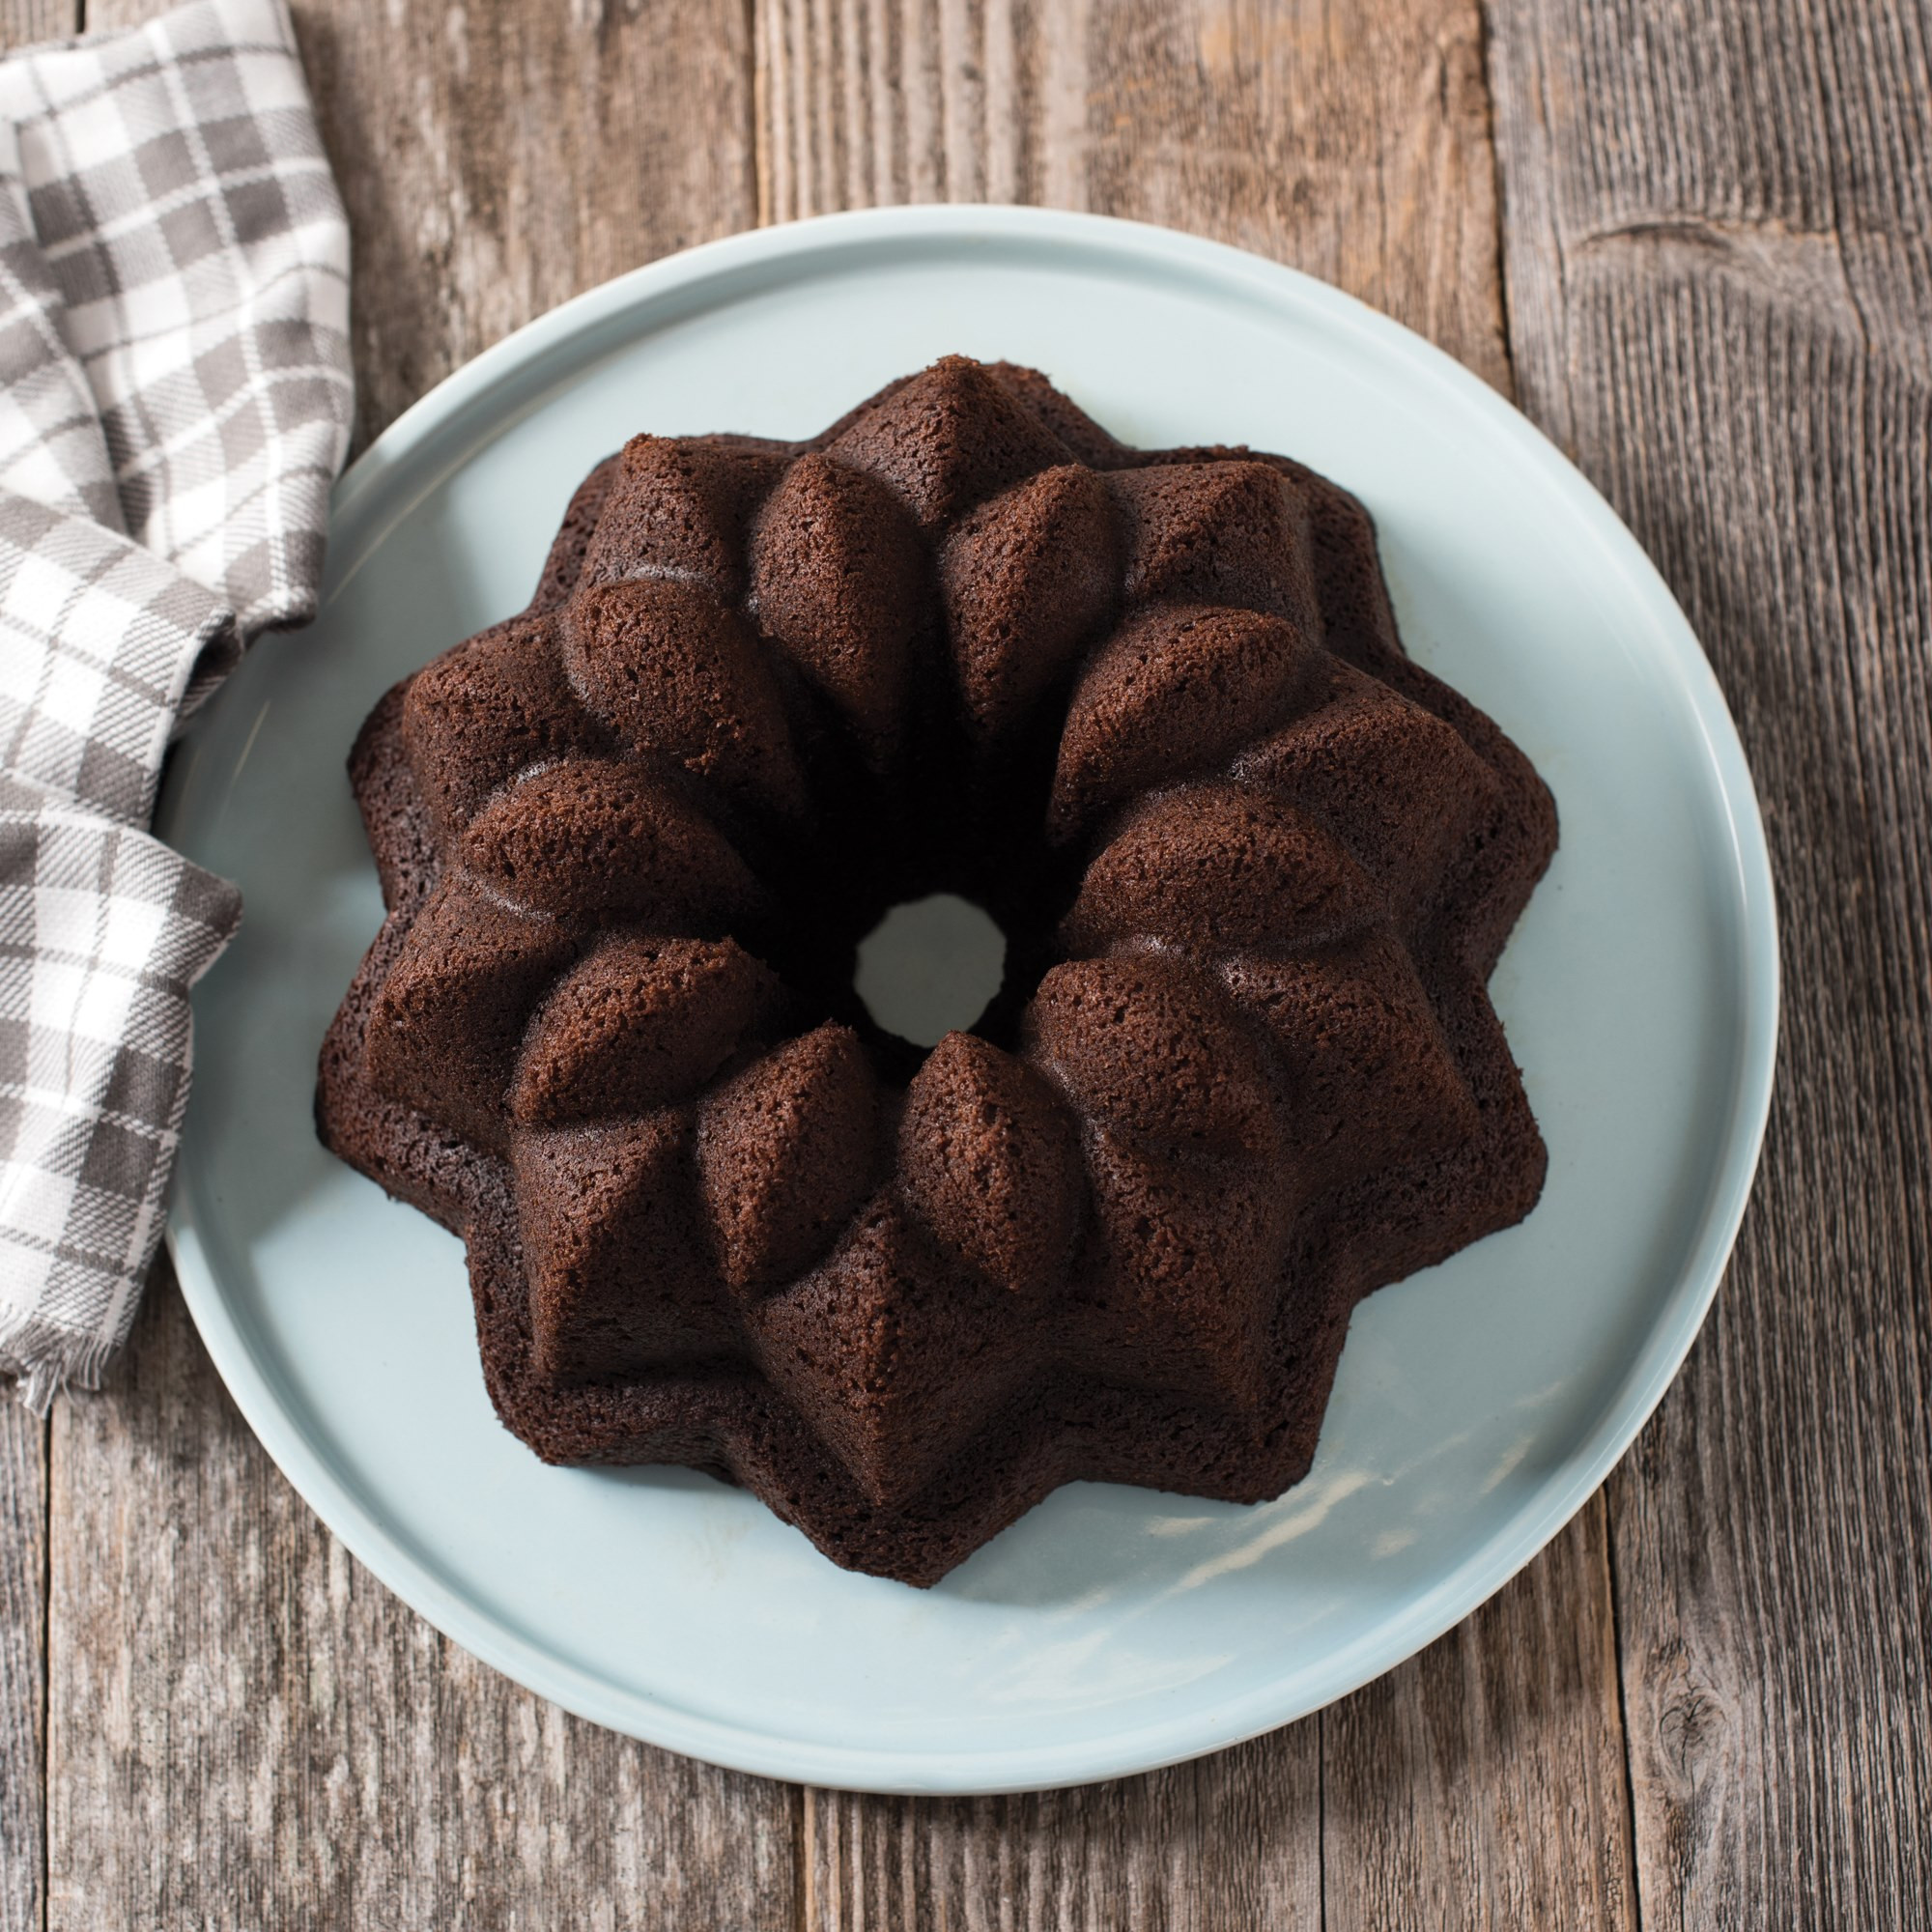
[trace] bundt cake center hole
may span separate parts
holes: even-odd
[[[970,1030],[1000,992],[1005,975],[1008,946],[1004,930],[982,907],[955,894],[941,892],[895,905],[858,945],[854,989],[878,1027],[922,1048],[934,1047],[949,1032]]]

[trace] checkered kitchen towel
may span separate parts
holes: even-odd
[[[160,845],[146,831],[169,738],[262,629],[303,623],[316,610],[329,486],[346,449],[351,414],[346,222],[315,127],[288,15],[278,0],[200,0],[133,30],[27,50],[0,63],[0,1364],[37,1409],[70,1378],[91,1384],[129,1326],[139,1287],[156,1243],[191,1065],[188,988],[221,951],[241,917],[237,891]]]

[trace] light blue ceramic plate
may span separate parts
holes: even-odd
[[[244,931],[197,994],[198,1066],[171,1233],[188,1305],[239,1405],[290,1479],[358,1557],[443,1632],[527,1686],[598,1721],[723,1764],[838,1786],[964,1793],[1081,1782],[1203,1753],[1308,1713],[1391,1667],[1465,1615],[1531,1557],[1594,1491],[1662,1396],[1712,1300],[1753,1175],[1772,1078],[1777,982],[1771,877],[1749,775],[1710,668],[1663,583],[1602,499],[1516,412],[1424,341],[1329,288],[1242,253],[1150,228],[1033,211],[939,208],[847,215],[741,237],[657,264],[573,301],[475,360],[395,423],[340,485],[321,621],[258,648],[176,763],[162,815],[166,837],[246,890]],[[838,1571],[749,1497],[688,1472],[549,1470],[497,1426],[477,1370],[460,1245],[323,1154],[310,1126],[315,1048],[381,913],[342,763],[359,720],[393,678],[526,600],[562,503],[586,468],[635,429],[807,435],[893,376],[953,350],[1038,365],[1117,434],[1145,445],[1240,440],[1293,453],[1339,478],[1372,506],[1409,649],[1492,713],[1534,759],[1559,799],[1564,843],[1497,972],[1493,989],[1552,1153],[1547,1194],[1528,1222],[1370,1300],[1356,1316],[1313,1474],[1278,1503],[1246,1509],[1105,1486],[1066,1488],[926,1594]]]

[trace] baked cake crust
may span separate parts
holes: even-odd
[[[1307,1472],[1354,1301],[1525,1215],[1541,1192],[1546,1153],[1485,985],[1557,838],[1552,801],[1525,758],[1490,720],[1405,655],[1363,508],[1292,460],[1224,447],[1144,452],[1120,444],[1034,371],[952,357],[885,390],[810,442],[639,437],[591,472],[571,501],[530,606],[398,684],[368,718],[349,762],[388,914],[322,1047],[317,1122],[333,1151],[466,1239],[485,1381],[503,1423],[551,1463],[686,1463],[745,1485],[842,1565],[928,1585],[1064,1481],[1113,1480],[1242,1502],[1274,1497]],[[853,946],[891,903],[943,889],[985,903],[1009,935],[1007,985],[980,1023],[923,1054],[874,1027],[850,989]]]

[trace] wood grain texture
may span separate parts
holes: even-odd
[[[927,1801],[807,1791],[802,1820],[807,1932],[893,1932],[930,1926],[978,1932],[1218,1932],[1223,1928],[1314,1925],[1321,1919],[1320,1719],[1216,1755],[1138,1778],[1066,1791],[971,1801]]]
[[[46,1425],[0,1389],[0,1932],[37,1932],[43,1922],[43,1884],[46,1852],[44,1803],[46,1678]]]
[[[1786,1000],[1780,1074],[1762,1176],[1729,1280],[1685,1375],[1609,1488],[1643,1922],[1656,1929],[1768,1923],[1922,1927],[1932,1909],[1923,1835],[1932,1806],[1932,1441],[1930,1437],[1932,1121],[1932,103],[1925,8],[1819,10],[1789,0],[1751,13],[1699,0],[1676,9],[1501,0],[1493,39],[1513,339],[1525,406],[1557,433],[1631,523],[1687,607],[1736,713],[1764,804],[1780,893]]]
[[[1290,262],[1357,294],[1430,336],[1498,386],[1506,386],[1494,181],[1476,0],[758,0],[756,36],[760,213],[769,220],[897,201],[995,199],[1045,203],[1175,225]]]
[[[42,41],[63,39],[77,31],[80,15],[77,0],[0,0],[0,53],[10,52]]]
[[[1636,1917],[1604,1507],[1599,1495],[1520,1577],[1443,1640],[1324,1715],[1324,1924],[1334,1932],[1370,1932],[1387,1926],[1635,1927]]]
[[[61,1401],[54,1415],[49,1928],[70,1932],[142,1926],[323,1928],[470,1925],[547,1932],[553,1926],[789,1928],[795,1923],[792,1794],[617,1738],[521,1690],[440,1636],[363,1572],[291,1492],[228,1401],[163,1267],[104,1395]]]

